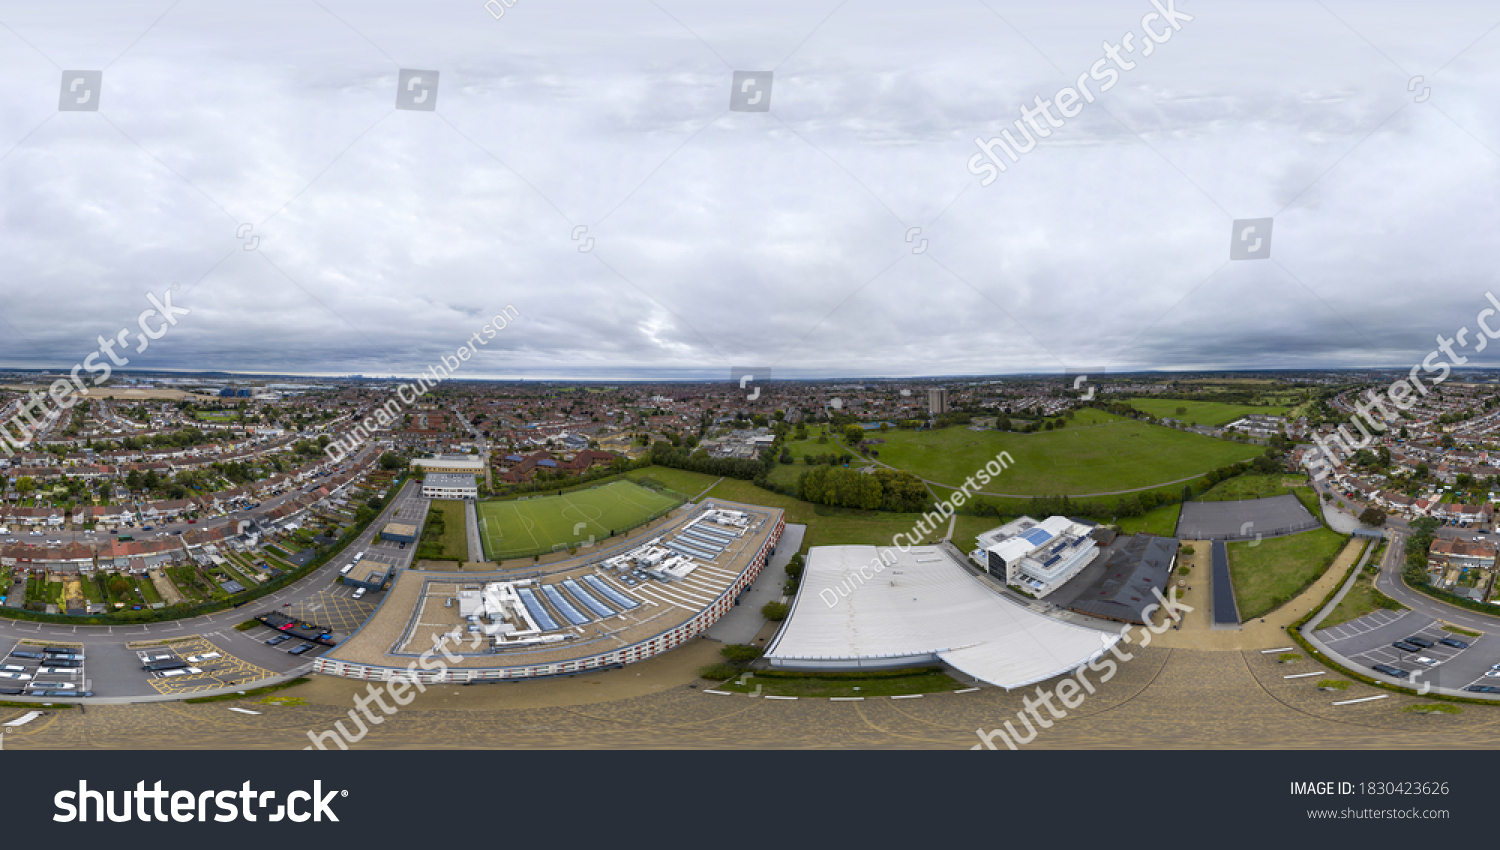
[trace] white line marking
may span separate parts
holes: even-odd
[[[863,701],[865,697],[834,697],[832,698],[828,698],[832,701]]]
[[[261,712],[235,707],[230,707],[228,710],[240,713],[248,714],[253,715],[260,715]]]
[[[1293,650],[1295,647],[1286,647],[1274,649],[1262,650],[1260,654],[1266,654],[1284,652]]]
[[[794,700],[798,699],[797,697],[787,696],[780,696],[768,695],[763,698],[769,700]]]
[[[979,691],[980,689],[976,687],[959,690],[952,691],[956,694],[960,694]]]
[[[701,692],[706,693],[724,695],[732,695],[731,692],[727,692],[718,690],[710,689],[705,689]]]
[[[1351,704],[1383,699],[1388,698],[1389,695],[1380,695],[1349,700],[1339,701],[1332,703],[1335,706]]]
[[[1314,672],[1289,675],[1285,675],[1283,679],[1295,679],[1321,675],[1325,675],[1325,671],[1316,671]]]
[[[921,694],[915,694],[911,695],[896,695],[891,697],[891,699],[904,699],[921,698],[925,695]]]

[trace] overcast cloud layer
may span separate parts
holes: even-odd
[[[977,136],[989,139],[1018,118],[1021,105],[1071,84],[1154,9],[1149,0],[1103,3],[720,2],[515,0],[499,20],[478,1],[393,4],[331,0],[245,4],[184,2],[0,3],[0,257],[0,365],[70,367],[135,318],[166,287],[192,313],[130,364],[139,367],[375,375],[415,373],[454,349],[508,304],[522,315],[463,370],[472,377],[725,378],[731,365],[772,366],[781,377],[971,374],[1088,369],[1294,368],[1414,364],[1487,305],[1500,220],[1500,8],[1493,3],[1178,3],[1193,18],[1086,108],[986,187],[967,167]],[[1232,220],[1274,217],[1271,260],[1229,261]],[[733,71],[775,72],[769,113],[728,111]],[[61,72],[103,69],[99,111],[58,111]],[[439,70],[436,111],[395,109],[400,69]]]

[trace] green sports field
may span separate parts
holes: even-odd
[[[681,499],[622,479],[599,487],[564,494],[509,501],[479,502],[478,513],[486,556],[490,561],[521,556],[586,541],[591,537],[600,541],[614,532],[622,532],[640,525],[649,518],[681,503]]]
[[[1225,425],[1247,415],[1255,414],[1277,416],[1283,415],[1290,409],[1286,406],[1266,406],[1156,398],[1133,397],[1125,400],[1133,407],[1158,418],[1173,418],[1196,424],[1214,427]]]
[[[984,489],[989,492],[1024,495],[1081,495],[1152,487],[1203,474],[1218,467],[1255,457],[1265,451],[1261,447],[1222,440],[1121,418],[1088,409],[1060,430],[1021,434],[953,427],[934,431],[893,431],[880,435],[879,460],[929,480],[956,487],[1001,451],[1008,451],[1014,463]]]

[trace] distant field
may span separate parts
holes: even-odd
[[[887,443],[878,447],[879,460],[922,477],[955,487],[1004,450],[1014,459],[1010,467],[983,489],[989,492],[1022,495],[1075,495],[1145,488],[1198,475],[1263,453],[1261,448],[1087,411],[1062,429],[1023,434],[994,431],[972,431],[963,426],[933,431],[888,431],[883,436]],[[1101,424],[1085,424],[1094,419]]]
[[[1159,418],[1171,418],[1190,423],[1211,426],[1222,426],[1248,414],[1279,415],[1286,413],[1289,408],[1285,406],[1264,406],[1142,397],[1125,399],[1131,406]],[[1186,413],[1178,413],[1178,408],[1186,408]]]
[[[479,502],[478,507],[482,537],[487,559],[495,560],[527,554],[565,544],[570,545],[593,538],[602,539],[614,532],[622,532],[640,524],[652,515],[668,510],[679,503],[678,499],[629,481],[615,481],[599,487],[551,496],[509,501]]]

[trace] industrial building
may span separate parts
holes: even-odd
[[[978,565],[997,578],[1039,599],[1044,598],[1076,575],[1092,560],[1096,552],[1096,543],[1092,536],[1093,526],[1062,516],[1053,516],[1042,522],[1024,516],[1005,525],[979,535],[979,548],[970,556]]]
[[[422,487],[421,494],[424,498],[457,500],[478,498],[478,489],[475,476],[471,474],[432,473],[425,476]]]

